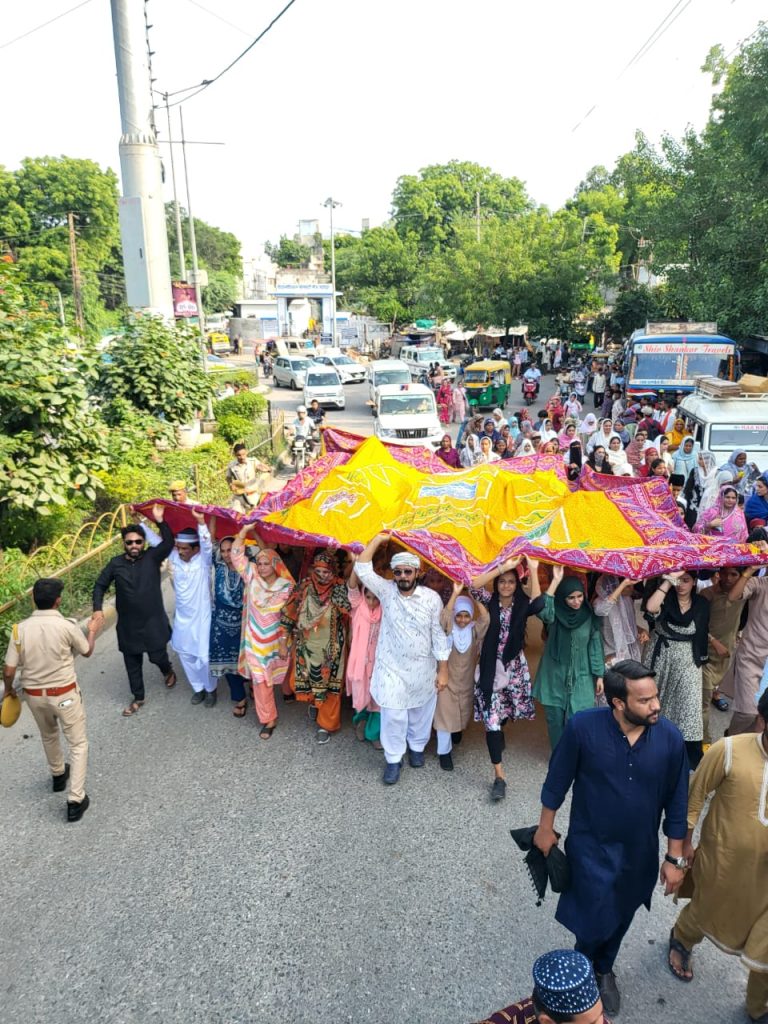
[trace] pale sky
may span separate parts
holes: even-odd
[[[364,216],[374,225],[386,220],[397,176],[455,158],[474,161],[523,180],[535,201],[557,206],[567,199],[591,165],[611,163],[632,146],[636,128],[657,140],[665,131],[675,135],[705,122],[711,96],[710,79],[699,70],[710,47],[721,42],[729,52],[754,31],[766,9],[763,0],[537,0],[473,0],[472,4],[431,0],[300,0],[231,72],[185,107],[187,138],[224,141],[225,147],[196,146],[189,151],[194,214],[239,236],[245,257],[257,254],[264,240],[295,232],[299,218],[319,218],[327,231],[327,213],[320,205],[330,193],[344,204],[335,219],[339,228],[359,229]],[[8,41],[75,5],[76,0],[42,0],[20,5],[4,0],[0,32],[0,87],[4,98],[2,163],[13,169],[24,156],[61,155],[88,157],[119,172],[118,147],[120,124],[109,1],[95,0],[26,39],[4,46]],[[285,3],[279,0],[149,0],[155,87],[171,92],[214,76],[258,34]],[[680,15],[650,52],[622,75],[622,70],[669,12]],[[164,110],[157,121],[166,138]]]

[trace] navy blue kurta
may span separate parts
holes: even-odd
[[[552,754],[541,797],[543,806],[558,811],[572,785],[573,791],[570,821],[565,848],[571,868],[571,886],[560,898],[555,918],[585,943],[605,941],[644,903],[648,909],[659,868],[659,824],[664,810],[664,831],[668,838],[685,839],[687,827],[688,764],[682,735],[672,723],[661,717],[656,725],[648,727],[632,747],[608,707],[580,711],[567,722],[562,738]]]

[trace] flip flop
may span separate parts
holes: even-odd
[[[234,705],[233,712],[233,716],[237,718],[242,718],[246,715],[247,711],[247,698],[242,701],[238,702]]]
[[[259,734],[259,738],[265,740],[269,740],[271,737],[276,727],[277,726],[262,726]]]
[[[134,701],[125,708],[122,713],[122,717],[130,717],[136,714],[144,704],[144,701]]]
[[[685,972],[691,970],[690,963],[692,953],[683,946],[674,936],[674,928],[670,933],[667,964],[671,974],[678,980],[685,983],[690,983],[693,979],[693,973],[687,978],[684,973],[679,973],[673,966],[668,956],[674,951],[678,953],[680,957],[680,965],[679,970]]]

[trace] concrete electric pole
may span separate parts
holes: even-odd
[[[119,145],[123,194],[120,204],[120,223],[127,301],[132,309],[147,309],[171,320],[173,315],[169,260],[163,190],[161,158],[153,126],[153,111],[144,14],[144,0],[111,0],[111,5],[122,132]]]
[[[324,201],[322,205],[329,209],[330,219],[331,274],[332,291],[331,304],[331,344],[334,349],[337,345],[336,302],[336,280],[335,257],[335,240],[333,218],[333,213],[334,209],[342,205],[339,201],[335,201],[331,196]]]

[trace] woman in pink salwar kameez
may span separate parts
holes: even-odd
[[[350,644],[346,670],[346,693],[351,697],[355,713],[353,721],[358,739],[370,741],[376,749],[380,749],[380,708],[370,696],[370,685],[379,633],[381,617],[381,608],[378,598],[365,588],[361,589],[357,575],[353,570],[347,582],[348,596],[352,610],[351,615]]]
[[[245,552],[245,538],[251,527],[247,524],[237,536],[231,551],[232,565],[243,579],[245,601],[238,673],[251,681],[256,713],[261,724],[260,739],[270,739],[277,724],[278,716],[273,689],[285,686],[290,660],[280,657],[279,643],[284,634],[281,618],[282,612],[294,589],[293,580],[278,553],[271,549],[259,550],[254,558]]]

